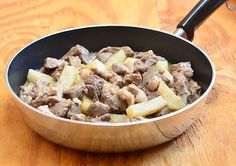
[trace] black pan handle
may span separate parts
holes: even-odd
[[[194,36],[194,31],[204,22],[206,18],[212,14],[218,7],[226,1],[227,0],[200,0],[198,3],[188,14],[177,26],[177,29],[175,33],[176,35],[180,36],[189,40],[192,40]]]

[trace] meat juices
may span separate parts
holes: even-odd
[[[90,52],[83,46],[77,44],[68,51],[60,60],[52,57],[47,57],[44,62],[44,66],[37,72],[44,73],[46,78],[50,80],[49,82],[39,78],[36,80],[32,79],[28,79],[22,87],[19,95],[22,100],[46,114],[53,116],[57,116],[74,120],[93,122],[108,122],[112,120],[116,114],[124,116],[125,121],[119,122],[131,122],[165,115],[171,113],[171,110],[166,106],[160,110],[148,116],[140,116],[132,118],[127,118],[126,109],[130,106],[134,104],[146,102],[159,96],[157,90],[160,82],[164,82],[181,100],[185,104],[189,104],[196,100],[200,95],[201,87],[192,78],[194,73],[190,62],[182,62],[175,64],[169,64],[165,58],[157,55],[151,50],[144,52],[135,52],[129,46],[117,47],[113,47],[109,46],[104,48],[97,52]],[[58,86],[58,82],[66,66],[71,66],[75,73],[76,79],[73,75],[67,79],[74,79],[69,87],[65,89],[61,89],[62,85]],[[118,51],[122,50],[126,58],[122,60],[118,57],[112,61],[109,59]],[[102,63],[100,66],[96,63],[89,67],[95,59]],[[111,66],[109,70],[106,67],[108,59]],[[162,66],[156,67],[158,62],[165,62]]]

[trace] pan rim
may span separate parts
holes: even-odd
[[[83,26],[72,28],[71,28],[59,31],[45,35],[31,42],[22,48],[12,56],[8,63],[6,67],[5,74],[5,79],[7,86],[7,87],[11,94],[16,100],[29,109],[46,117],[55,120],[55,119],[61,121],[66,122],[83,125],[99,126],[114,127],[126,126],[151,123],[162,120],[174,116],[190,109],[196,105],[204,99],[209,93],[213,87],[216,79],[216,75],[215,66],[212,61],[211,59],[206,52],[199,47],[193,43],[181,37],[175,35],[169,32],[152,28],[143,26],[132,25],[120,24],[99,24],[95,25]],[[71,31],[76,30],[91,28],[96,28],[98,27],[120,27],[135,28],[160,32],[166,34],[166,35],[170,35],[183,41],[188,43],[200,51],[207,59],[211,67],[212,73],[212,78],[210,83],[208,87],[204,93],[196,100],[192,103],[179,110],[170,113],[162,116],[149,119],[139,120],[141,121],[129,122],[116,123],[106,122],[87,122],[75,120],[68,119],[51,115],[47,114],[44,113],[31,106],[26,103],[21,99],[19,97],[13,90],[10,85],[8,77],[10,67],[15,58],[19,55],[19,53],[31,45],[45,38],[62,33]]]

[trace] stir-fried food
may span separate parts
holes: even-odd
[[[119,47],[106,47],[97,52],[90,52],[80,44],[73,47],[60,59],[49,57],[45,59],[44,66],[39,70],[29,69],[26,83],[21,87],[20,98],[43,113],[53,116],[57,116],[74,120],[93,122],[109,122],[114,123],[129,122],[162,116],[182,108],[196,100],[199,96],[201,87],[193,79],[193,70],[190,62],[182,62],[175,64],[171,64],[163,57],[157,55],[151,50],[144,52],[135,52],[129,46]]]

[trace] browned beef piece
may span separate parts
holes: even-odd
[[[149,56],[153,54],[153,52],[151,51],[147,51],[145,52],[135,52],[135,53],[134,57],[138,59],[142,59],[141,58]]]
[[[157,76],[153,76],[148,82],[147,85],[146,85],[149,90],[152,91],[156,90],[158,88],[159,84],[162,79],[161,78]]]
[[[122,100],[126,101],[128,105],[131,105],[135,103],[135,96],[125,88],[121,88],[123,89],[119,89],[117,93],[117,96]]]
[[[127,46],[122,46],[124,47],[121,47],[125,53],[127,57],[133,57],[134,56],[134,52],[131,48]]]
[[[154,65],[158,60],[158,57],[154,54],[147,56],[143,56],[141,59],[142,63],[143,61],[145,65],[150,66]]]
[[[69,108],[70,108],[72,103],[71,100],[64,100],[55,104],[51,107],[50,106],[50,111],[56,115],[57,116],[62,117],[66,117],[67,115],[68,110],[69,112]]]
[[[135,58],[139,58],[139,60],[137,60],[134,64],[134,70],[137,71],[141,72],[142,73],[147,71],[148,69],[148,68],[157,63],[157,61],[161,61],[166,60],[166,59],[160,56],[158,56],[151,51],[146,51],[148,52],[140,52],[136,53]]]
[[[45,103],[50,106],[52,106],[59,102],[64,102],[65,100],[66,99],[56,96],[50,96],[46,99]]]
[[[110,121],[111,117],[110,118],[110,114],[105,114],[99,117],[101,120],[102,121]]]
[[[144,91],[140,89],[140,88],[133,84],[128,85],[128,88],[127,88],[129,92],[131,92],[135,97],[135,102],[138,103],[143,102],[148,100],[147,96]]]
[[[63,60],[61,64],[55,69],[51,75],[54,79],[55,80],[57,81],[59,78],[65,66],[69,64],[67,62]]]
[[[59,60],[55,58],[54,58],[49,57],[45,59],[44,63],[44,67],[48,69],[54,69],[61,65],[63,62],[62,60]]]
[[[107,91],[103,91],[101,97],[102,101],[106,104],[111,108],[110,112],[113,113],[120,113],[125,112],[125,111],[127,107],[127,103],[119,98],[118,99],[117,95],[113,95],[109,92]]]
[[[107,52],[98,52],[96,55],[97,59],[104,63],[110,58],[113,53]]]
[[[82,63],[87,64],[96,58],[96,55],[94,54],[89,54],[89,52],[86,48],[82,46],[77,44],[77,45],[71,48],[62,58],[64,60],[69,60],[67,59],[71,56],[78,56],[80,58],[81,62],[84,62]]]
[[[145,85],[155,76],[157,75],[156,69],[152,67],[150,68],[145,72],[142,74],[143,79],[142,84]]]
[[[80,113],[78,114],[72,114],[72,117],[71,115],[70,119],[75,120],[82,121],[86,121],[86,116],[84,114]]]
[[[136,62],[135,60],[134,67],[134,71],[137,71],[142,73],[148,70],[148,65],[146,65],[143,61],[139,60],[138,60]]]
[[[150,100],[158,96],[158,95],[157,91],[151,91],[144,86],[139,88],[142,89],[144,91],[147,96],[148,100]]]
[[[101,70],[100,70],[97,68],[92,68],[91,71],[92,71],[97,75],[105,79],[105,80],[109,80],[112,76],[112,74],[108,72]]]
[[[109,53],[113,54],[121,49],[123,49],[123,50],[126,55],[126,56],[131,57],[135,56],[134,55],[134,52],[131,48],[127,46],[119,47],[113,47],[109,46],[107,47],[106,47],[102,49],[98,52],[99,54],[102,53]]]
[[[148,50],[150,51],[142,52],[135,52],[135,53],[134,57],[138,59],[145,58],[150,57],[148,56],[153,56],[153,55],[157,57],[157,60],[160,61],[166,61],[166,59],[165,58],[161,56],[157,56],[158,55],[154,54],[152,50]]]
[[[89,117],[89,115],[86,119],[86,121],[91,122],[106,122],[110,121],[111,118],[109,113],[99,116],[95,117]]]
[[[188,88],[192,95],[194,94],[198,94],[201,88],[198,84],[198,83],[194,81],[191,79],[190,79],[188,83]]]
[[[125,84],[125,83],[123,79],[120,75],[118,75],[115,73],[114,72],[111,78],[110,76],[109,82],[113,83],[115,85],[119,86],[121,88],[126,85]]]
[[[168,84],[170,80],[166,77],[162,75],[157,73],[155,68],[152,67],[150,68],[145,72],[142,74],[143,80],[141,84],[144,86],[148,84],[148,82],[152,80],[154,76],[156,76],[161,80]]]
[[[100,97],[103,86],[106,81],[102,78],[96,75],[92,75],[88,77],[85,81],[85,85],[88,90],[86,95],[95,101],[99,100],[99,96]]]
[[[56,90],[50,87],[46,84],[44,83],[40,83],[38,80],[36,84],[32,89],[32,92],[34,95],[30,104],[34,107],[37,107],[41,105],[45,105],[48,97],[51,96],[55,96],[57,94]]]
[[[188,89],[188,81],[187,79],[182,72],[178,72],[174,71],[172,74],[174,78],[173,88],[174,88],[176,93],[181,97],[183,102],[186,103],[187,103],[187,99],[189,95],[191,95],[190,91]]]
[[[170,67],[170,72],[173,73],[174,71],[177,72],[183,73],[183,75],[187,78],[189,78],[193,76],[193,69],[191,67],[191,63],[189,62],[181,62],[177,64],[172,64]]]
[[[150,56],[145,62],[145,63],[147,66],[151,66],[157,63],[158,59],[158,57],[156,56]]]
[[[103,48],[97,53],[110,53],[114,54],[115,53],[121,49],[120,47],[113,47],[109,46],[104,48]]]
[[[127,107],[127,103],[116,96],[115,95],[111,97],[106,100],[105,101],[106,104],[110,106],[111,110],[111,113],[121,113],[125,112],[125,111]]]
[[[70,107],[69,108],[66,116],[68,117],[66,118],[70,118],[72,115],[77,114],[81,114],[80,107],[80,103],[72,102]]]
[[[75,67],[78,68],[81,63],[81,61],[79,57],[77,56],[69,56],[68,59],[68,61],[70,65]]]
[[[122,64],[113,64],[112,67],[112,71],[118,74],[119,75],[124,75],[128,73],[129,73],[129,68],[126,66]]]
[[[26,84],[20,87],[20,95],[19,95],[21,99],[27,103],[28,104],[30,104],[32,101],[36,96],[36,95],[32,90],[33,86],[27,86],[28,83],[26,83]]]
[[[88,112],[87,110],[87,115],[93,117],[101,116],[109,112],[110,108],[107,104],[102,103],[98,101],[97,101],[93,103],[89,106]]]
[[[199,98],[200,94],[201,87],[197,84],[198,83],[192,80],[191,79],[188,83],[188,88],[191,94],[192,95],[188,96],[188,103],[192,103],[194,101],[198,98]]]
[[[86,86],[87,90],[88,90],[86,95],[92,99],[94,100],[92,101],[98,101],[100,97],[101,93],[101,90],[97,87],[99,86],[88,84],[86,84]]]
[[[71,87],[65,91],[63,93],[63,97],[68,99],[69,97],[70,99],[77,98],[82,98],[85,93],[87,93],[87,89],[86,89],[85,85],[77,85],[79,84],[75,85]]]
[[[137,73],[132,73],[125,75],[124,80],[126,84],[131,84],[132,83],[137,85],[141,83],[142,82],[142,78],[141,74]]]

